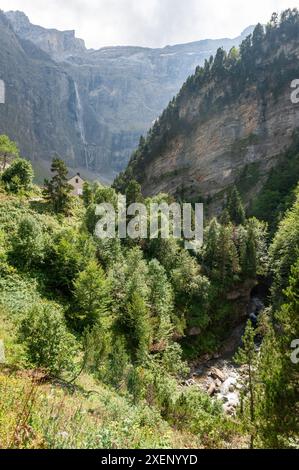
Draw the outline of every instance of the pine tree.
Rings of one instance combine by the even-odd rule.
[[[276,399],[276,407],[281,434],[285,434],[287,436],[291,436],[299,432],[299,423],[297,418],[293,414],[293,409],[298,409],[299,403],[298,382],[299,384],[299,364],[291,360],[292,350],[291,346],[293,341],[299,338],[299,257],[292,269],[288,287],[285,292],[286,302],[275,316],[282,329],[282,334],[276,333],[276,336],[279,343],[279,348],[282,364],[280,371],[280,385]]]
[[[225,208],[222,212],[221,216],[220,217],[220,223],[223,225],[227,225],[232,222],[230,218],[230,216],[229,212],[227,208]]]
[[[265,35],[264,26],[259,23],[258,23],[255,28],[252,35],[252,44],[257,53],[261,52],[260,51],[261,45],[264,39]]]
[[[235,244],[233,240],[233,235],[234,227],[230,224],[229,226],[220,226],[217,248],[216,254],[218,277],[223,287],[229,287],[233,284],[235,280],[235,276],[239,274],[240,270],[239,255]]]
[[[52,162],[51,171],[54,175],[50,181],[45,180],[44,187],[45,185],[44,191],[45,197],[52,203],[53,209],[56,213],[67,213],[70,207],[70,203],[71,199],[70,193],[72,189],[72,186],[68,184],[67,174],[68,176],[68,170],[63,160],[59,158],[54,158]]]
[[[126,379],[127,372],[129,361],[129,357],[126,346],[126,341],[125,337],[120,334],[119,331],[114,331],[114,334],[112,338],[112,344],[113,346],[110,352],[107,365],[106,378],[107,382],[109,383],[117,389],[121,388],[121,387]]]
[[[93,203],[94,197],[93,190],[91,184],[87,182],[84,182],[83,187],[83,201],[86,208],[92,203]]]
[[[245,365],[247,369],[248,379],[248,393],[249,407],[245,405],[244,416],[244,420],[250,433],[250,448],[253,450],[256,431],[256,392],[255,388],[257,381],[256,375],[257,361],[257,355],[255,345],[255,331],[249,320],[243,338],[243,344],[235,358],[236,362],[241,365]]]
[[[74,311],[69,316],[75,323],[81,329],[87,326],[91,326],[100,320],[103,316],[107,314],[108,308],[110,303],[108,282],[102,267],[97,264],[97,261],[90,261],[85,270],[79,273],[74,283],[74,300],[75,298]]]
[[[279,442],[285,416],[286,408],[282,405],[285,401],[285,387],[282,358],[280,351],[278,339],[273,326],[271,318],[267,318],[263,321],[267,324],[264,327],[264,337],[260,353],[258,368],[258,374],[260,385],[259,389],[256,413],[258,417],[259,421],[258,437],[263,447],[272,448],[280,448]]]
[[[134,203],[142,203],[143,201],[143,197],[141,191],[141,187],[139,183],[135,180],[131,180],[128,184],[126,190],[127,206],[128,206]]]
[[[130,347],[132,354],[132,359],[133,363],[138,363],[142,364],[144,362],[149,351],[151,332],[150,327],[148,307],[143,297],[135,291],[132,296],[131,301],[128,305],[127,310],[127,320],[130,334],[128,338]]]
[[[260,354],[259,367],[259,375],[261,386],[261,393],[259,394],[258,409],[260,425],[259,436],[263,446],[271,448],[282,448],[289,447],[292,438],[296,439],[299,432],[299,423],[296,411],[299,405],[298,385],[299,381],[299,364],[292,360],[292,340],[299,338],[299,257],[292,270],[288,287],[285,292],[287,301],[278,311],[267,318],[267,327]]]
[[[218,48],[218,49],[215,56],[214,62],[212,68],[212,72],[216,77],[221,78],[223,75],[225,69],[226,53],[224,49],[222,48]]]
[[[161,264],[156,260],[152,260],[149,264],[149,275],[150,293],[149,300],[151,315],[151,320],[153,327],[153,341],[157,343],[158,345],[162,343],[162,347],[166,347],[172,332],[173,328],[171,321],[171,315],[173,314],[174,304],[174,294],[171,285],[168,281],[165,270]]]
[[[248,226],[245,246],[245,250],[243,255],[242,266],[243,275],[250,278],[255,278],[257,273],[257,249],[256,244],[255,233],[253,224],[249,222]]]
[[[203,259],[205,267],[210,271],[214,272],[217,268],[217,257],[219,238],[220,226],[215,218],[210,222],[210,223],[207,229],[205,237],[206,241],[204,248]]]
[[[134,363],[142,361],[141,360],[149,349],[150,341],[153,335],[151,327],[149,307],[149,301],[150,289],[148,283],[148,268],[147,264],[143,258],[141,250],[137,247],[130,250],[126,258],[126,262],[121,265],[115,265],[111,275],[112,289],[112,296],[115,301],[113,304],[113,308],[116,320],[115,325],[115,330],[121,332],[126,340],[127,344],[127,351],[130,352],[131,358]]]
[[[244,207],[243,206],[240,195],[236,187],[234,186],[228,198],[227,209],[231,220],[234,224],[239,225],[244,225],[246,220]]]

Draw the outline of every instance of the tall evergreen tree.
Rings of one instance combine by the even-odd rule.
[[[292,269],[288,288],[285,292],[286,302],[274,316],[275,320],[273,325],[273,318],[269,318],[265,337],[261,349],[258,369],[261,387],[261,392],[259,396],[258,409],[260,425],[259,434],[262,446],[273,448],[281,448],[290,447],[292,439],[296,440],[299,432],[299,423],[298,419],[299,399],[298,387],[299,379],[299,369],[298,356],[292,348],[293,341],[299,338],[299,258]]]
[[[257,379],[256,372],[258,356],[257,355],[255,345],[255,331],[250,321],[248,322],[243,339],[243,344],[235,358],[236,362],[241,365],[245,365],[247,369],[248,381],[248,395],[242,398],[246,400],[243,404],[243,416],[244,422],[250,434],[250,448],[254,449],[254,444],[256,432],[256,387]]]
[[[107,312],[110,303],[108,282],[102,269],[95,260],[90,261],[85,270],[79,273],[74,283],[74,297],[75,301],[74,308],[74,312],[72,312],[71,317],[79,327],[83,328],[87,326],[91,326],[100,320]]]
[[[142,203],[143,201],[143,197],[141,191],[141,187],[139,183],[135,180],[131,180],[128,184],[126,189],[126,193],[127,203],[128,206],[133,203]]]
[[[264,39],[265,35],[264,26],[259,23],[258,23],[253,32],[252,37],[252,45],[256,52],[260,52],[261,45]]]
[[[210,271],[214,272],[217,268],[217,255],[219,239],[220,226],[215,217],[210,223],[207,229],[205,238],[206,240],[204,247],[203,259],[205,267]]]
[[[55,174],[50,181],[45,180],[44,187],[44,193],[46,198],[52,203],[53,209],[56,213],[67,213],[70,207],[70,203],[71,199],[70,193],[72,189],[72,186],[68,184],[68,170],[64,161],[59,158],[54,158],[51,167],[51,172]]]
[[[242,266],[243,275],[247,276],[245,277],[255,278],[257,273],[257,251],[255,235],[253,224],[249,222],[247,231],[247,235],[245,245],[245,250],[243,255]]]
[[[237,225],[244,225],[246,220],[244,207],[239,193],[236,187],[234,186],[228,197],[227,208],[230,218],[233,223]]]
[[[233,227],[230,223],[230,225],[220,227],[217,249],[216,254],[217,258],[217,267],[218,277],[223,287],[228,287],[232,285],[235,281],[235,277],[240,271],[240,267],[239,258],[236,246],[233,240]]]
[[[170,283],[169,283],[164,267],[155,259],[149,262],[149,274],[150,292],[149,301],[151,313],[151,320],[153,327],[153,341],[161,345],[162,343],[162,347],[166,347],[172,332],[173,328],[171,321],[171,316],[173,312],[174,304],[173,306],[174,296],[173,291]]]

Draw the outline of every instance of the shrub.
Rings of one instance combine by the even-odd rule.
[[[29,190],[32,184],[34,174],[32,166],[30,162],[24,159],[18,159],[13,162],[11,166],[4,171],[2,175],[2,180],[4,183],[7,190],[14,193],[17,193],[22,190]]]
[[[25,315],[20,324],[19,332],[20,340],[26,345],[28,360],[36,366],[44,368],[50,372],[55,374],[59,374],[64,371],[71,371],[74,367],[74,358],[77,352],[76,342],[74,336],[68,332],[64,319],[62,310],[53,304],[46,303],[36,305]]]
[[[22,218],[18,227],[17,233],[12,241],[13,249],[11,255],[16,264],[24,267],[28,267],[35,263],[40,261],[43,259],[45,246],[44,245],[44,239],[41,227],[38,221],[32,216],[29,215]]]

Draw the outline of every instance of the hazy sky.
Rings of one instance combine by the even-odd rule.
[[[299,6],[299,0],[0,0],[0,9],[5,11],[18,9],[25,12],[33,23],[46,27],[51,27],[59,29],[75,29],[77,37],[85,39],[87,47],[97,48],[110,45],[138,45],[156,47],[208,38],[235,37],[249,25],[268,21],[273,11],[280,11],[289,7]]]

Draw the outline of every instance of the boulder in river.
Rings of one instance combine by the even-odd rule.
[[[214,379],[218,379],[222,382],[224,382],[226,378],[225,375],[220,369],[213,367],[210,372],[210,376],[214,378]]]
[[[229,392],[234,392],[237,384],[237,380],[233,377],[230,377],[222,384],[221,389],[221,393],[226,394],[231,393]]]
[[[215,394],[216,390],[216,384],[213,382],[211,382],[211,383],[208,390],[208,394],[211,396],[213,396]]]

